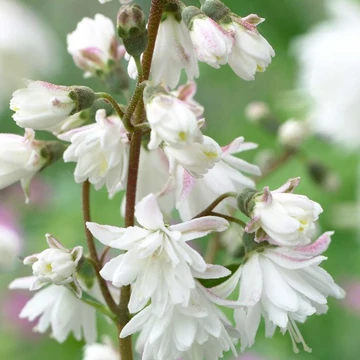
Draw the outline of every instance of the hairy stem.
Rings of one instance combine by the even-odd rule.
[[[230,197],[232,197],[236,198],[237,194],[233,192],[229,192],[223,194],[213,201],[208,207],[198,214],[192,219],[194,219],[206,216],[209,216],[214,208],[219,205],[222,201]]]
[[[134,126],[142,123],[146,117],[142,96],[144,88],[143,81],[149,78],[150,71],[154,48],[163,8],[164,0],[152,0],[150,14],[148,24],[149,41],[148,46],[143,56],[142,65],[139,59],[135,59],[138,71],[138,78],[137,85],[128,107],[123,117],[124,121],[131,123]],[[141,147],[142,133],[142,128],[134,130],[131,137],[129,164],[126,197],[125,227],[134,226],[135,221],[134,217],[136,198],[136,194]],[[125,286],[121,288],[120,302],[118,308],[119,317],[118,328],[119,334],[130,319],[128,308],[131,292],[130,286]],[[131,335],[123,339],[119,338],[119,344],[120,356],[122,360],[133,360]]]
[[[91,233],[87,228],[86,223],[91,221],[90,210],[90,185],[89,181],[85,181],[82,185],[82,206],[83,214],[84,228],[86,236],[88,249],[90,254],[90,257],[92,261],[102,294],[108,306],[113,313],[117,315],[117,305],[113,299],[105,280],[101,277],[100,272],[102,266],[99,260],[93,237]]]

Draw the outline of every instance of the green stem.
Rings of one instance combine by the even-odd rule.
[[[236,223],[242,227],[243,228],[247,227],[246,226],[245,222],[237,218],[227,215],[222,214],[220,213],[214,212],[210,212],[209,216],[215,216],[223,218],[229,221],[230,222]]]
[[[116,111],[121,120],[122,120],[125,127],[128,132],[133,132],[134,130],[134,128],[130,121],[129,121],[124,117],[124,113],[117,102],[110,94],[103,92],[97,92],[96,95],[98,99],[102,98],[103,99],[110,103],[115,111]]]

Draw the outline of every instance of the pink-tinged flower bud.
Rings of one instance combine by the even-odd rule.
[[[278,128],[278,140],[280,144],[287,148],[296,149],[300,147],[305,140],[309,134],[309,129],[308,125],[305,121],[301,121],[293,119],[289,119]]]
[[[166,92],[164,88],[157,86],[147,85],[144,91],[144,100],[148,121],[151,127],[151,139],[148,145],[149,149],[155,149],[163,141],[173,147],[178,148],[192,143],[199,134],[198,123],[196,116],[189,108],[186,103]]]
[[[146,26],[146,19],[144,14],[140,6],[136,5],[123,5],[120,9],[118,13],[117,20],[117,31],[119,36],[123,41],[125,47],[128,54],[135,57],[139,57],[145,50],[147,46],[148,42],[148,34]]]
[[[69,87],[56,85],[41,81],[29,81],[26,88],[20,89],[14,92],[13,96],[10,103],[10,107],[15,113],[13,117],[19,127],[30,128],[37,130],[57,131],[68,117],[80,111],[91,107],[95,100],[95,94],[90,88],[81,86],[75,86]]]
[[[67,36],[67,50],[72,56],[75,63],[79,68],[85,71],[84,77],[100,76],[109,72],[111,65],[122,57],[118,50],[119,46],[116,39],[115,29],[114,25],[110,19],[101,14],[96,14],[94,19],[88,18],[86,17],[79,22],[75,30]]]
[[[81,289],[76,279],[75,274],[80,261],[83,255],[83,248],[78,246],[71,250],[67,249],[61,245],[61,243],[47,233],[46,237],[49,247],[49,248],[40,253],[29,256],[24,259],[24,265],[32,265],[33,274],[36,278],[36,281],[31,286],[30,290],[36,290],[47,284],[51,283],[55,285],[65,285],[70,286],[73,284],[72,288],[80,298],[81,294]]]
[[[27,129],[23,137],[18,135],[10,134],[0,134],[0,167],[1,171],[0,176],[0,190],[20,180],[25,191],[27,189],[31,179],[38,171],[44,167],[48,159],[42,154],[43,142],[36,141],[34,138],[35,134],[33,130]]]
[[[182,13],[182,17],[190,32],[190,36],[199,61],[205,62],[215,68],[220,68],[220,65],[223,65],[227,63],[235,42],[235,32],[234,27],[231,23],[225,27],[220,26],[217,22],[206,16],[204,13],[194,6],[190,6],[185,8]]]
[[[315,222],[323,211],[320,205],[303,195],[292,194],[293,190],[298,186],[301,178],[295,178],[290,180],[277,190],[271,191],[266,186],[263,192],[258,193],[252,189],[245,189],[238,197],[238,205],[240,210],[245,214],[252,218],[244,230],[249,233],[255,233],[255,241],[259,242],[265,240],[276,245],[285,246],[293,246],[306,245],[311,241],[310,237],[315,228]]]

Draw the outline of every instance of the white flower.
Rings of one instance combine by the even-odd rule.
[[[15,91],[11,100],[10,105],[11,110],[15,111],[13,118],[16,122],[18,126],[25,128],[31,128],[37,130],[56,130],[63,121],[76,110],[77,103],[70,95],[71,91],[70,87],[56,85],[40,81],[29,81],[27,87]]]
[[[95,187],[98,191],[105,183],[110,196],[113,196],[115,193],[124,188],[127,176],[129,146],[126,132],[120,119],[115,116],[106,117],[106,113],[104,109],[99,109],[96,114],[96,123],[73,130],[58,136],[61,140],[71,141],[71,144],[64,153],[64,162],[77,162],[74,175],[76,183],[81,183],[88,179]]]
[[[63,286],[51,285],[50,286],[40,289],[25,305],[20,314],[20,318],[26,318],[30,321],[39,320],[33,330],[40,333],[44,333],[51,327],[51,336],[60,343],[64,342],[71,332],[79,342],[82,338],[88,343],[92,343],[97,339],[96,320],[96,310],[91,306],[83,302],[74,295],[70,290]],[[35,277],[31,276],[30,277],[20,278],[13,281],[9,286],[10,289],[29,289],[36,279]],[[96,285],[91,289],[86,289],[95,297],[99,297]]]
[[[123,338],[141,330],[136,346],[136,350],[141,353],[144,360],[175,360],[179,359],[186,360],[204,359],[209,360],[217,360],[223,357],[223,353],[232,350],[233,354],[237,356],[232,338],[237,338],[239,335],[222,312],[215,304],[232,307],[236,306],[233,302],[215,296],[211,293],[211,289],[205,289],[196,281],[196,287],[191,292],[191,298],[188,306],[174,305],[168,300],[166,310],[163,315],[159,316],[153,311],[154,303],[152,303],[132,318],[119,335]]]
[[[264,37],[260,35],[254,24],[254,19],[256,24],[258,24],[264,20],[259,18],[255,15],[251,15],[243,19],[239,17],[235,16],[232,17],[234,29],[235,29],[235,44],[229,57],[228,63],[235,73],[244,80],[254,80],[256,71],[263,72],[271,62],[272,58],[275,54],[274,50]]]
[[[173,13],[166,11],[163,15],[164,19],[160,24],[156,40],[153,58],[151,68],[151,79],[154,84],[160,84],[166,87],[175,88],[179,82],[182,69],[185,69],[189,81],[199,76],[199,72],[196,54],[193,47],[188,30],[183,21],[178,21]]]
[[[67,285],[73,283],[79,297],[81,296],[81,289],[77,282],[75,275],[78,266],[83,254],[83,249],[80,245],[70,250],[69,250],[62,246],[61,243],[48,233],[46,238],[49,248],[38,254],[36,254],[26,257],[23,262],[26,265],[32,265],[33,274],[36,278],[36,281],[31,285],[30,290],[32,291],[40,288],[49,283],[57,285]]]
[[[266,248],[259,252],[253,252],[249,258],[233,277],[240,277],[240,289],[239,302],[249,306],[235,309],[235,318],[241,337],[242,350],[249,346],[253,345],[261,316],[265,319],[266,336],[272,337],[277,325],[284,334],[288,330],[293,343],[294,351],[299,352],[295,343],[302,343],[305,350],[310,350],[306,345],[297,326],[296,322],[304,322],[308,316],[315,314],[322,314],[327,312],[327,297],[332,296],[338,299],[344,298],[345,292],[335,284],[333,279],[325,270],[318,266],[326,257],[320,255],[328,248],[332,231],[324,234],[315,242],[307,246],[292,249],[286,248]]]
[[[0,224],[0,271],[5,271],[11,269],[11,268],[15,262],[16,258],[19,254],[21,244],[21,240],[19,234],[14,230],[4,224]]]
[[[42,144],[34,140],[35,134],[33,130],[27,129],[24,137],[18,135],[8,134],[0,134],[0,167],[1,171],[0,176],[0,190],[20,180],[25,191],[27,189],[31,179],[45,164],[47,159],[41,156]]]
[[[278,140],[281,145],[291,148],[298,148],[304,141],[308,135],[309,131],[308,130],[308,123],[301,121],[293,119],[289,119],[279,127],[278,132]]]
[[[227,192],[238,192],[247,187],[255,187],[254,181],[241,173],[244,172],[256,175],[260,175],[260,171],[258,167],[232,155],[236,153],[256,148],[258,146],[253,143],[244,143],[244,138],[239,137],[230,144],[222,148],[221,160],[200,179],[195,179],[182,168],[178,167],[176,183],[177,204],[176,206],[183,221],[191,219],[210,205],[219,196]],[[236,205],[234,199],[226,199],[219,204],[214,210],[228,215],[229,208],[236,209]]]
[[[360,112],[360,89],[358,85],[360,81],[360,69],[358,65],[360,61],[360,45],[358,41],[360,34],[360,5],[354,1],[347,1],[333,0],[325,2],[330,14],[330,19],[318,25],[307,34],[297,39],[295,44],[296,56],[299,61],[299,87],[310,96],[311,109],[309,115],[310,124],[315,132],[325,135],[347,148],[353,149],[360,147],[360,124],[359,120]]]
[[[103,343],[95,343],[86,345],[84,348],[83,356],[83,360],[119,360],[119,355],[112,345],[111,340],[106,337],[103,339]]]
[[[68,51],[72,56],[76,65],[80,68],[85,71],[84,76],[89,77],[97,74],[100,72],[107,72],[109,69],[109,61],[116,61],[118,58],[118,46],[116,38],[114,25],[110,19],[101,14],[96,14],[94,19],[84,17],[77,25],[76,30],[68,35],[67,38]]]
[[[159,92],[153,95],[149,98],[146,91],[150,91],[154,88],[152,86],[148,86],[144,92],[144,99],[148,121],[151,127],[151,138],[147,148],[154,149],[159,146],[162,141],[164,141],[172,147],[180,147],[192,143],[199,132],[197,119],[195,115],[188,107],[185,103],[173,96],[167,93]]]
[[[163,147],[165,152],[169,159],[170,167],[170,173],[176,175],[176,170],[178,165],[182,166],[189,174],[195,178],[200,178],[209,171],[208,170],[214,167],[216,163],[220,161],[222,151],[219,145],[212,139],[206,136],[201,136],[201,141],[192,143],[181,148],[176,148],[166,145]]]
[[[179,86],[176,90],[170,92],[173,96],[177,97],[179,100],[183,101],[196,116],[199,119],[201,119],[203,115],[204,111],[204,107],[192,98],[195,96],[197,89],[197,84],[194,82],[188,82],[187,84]]]
[[[307,245],[310,241],[310,235],[315,226],[314,222],[318,219],[319,215],[323,211],[320,205],[303,195],[292,194],[292,192],[299,184],[300,178],[291,179],[281,187],[271,192],[268,187],[264,187],[264,192],[260,195],[256,195],[254,206],[250,211],[251,220],[247,225],[245,230],[250,233],[257,232],[255,240],[259,242],[263,240],[267,240],[277,245],[288,246]]]
[[[189,6],[183,12],[184,17],[190,16],[190,19],[185,19],[190,32],[190,36],[199,61],[204,62],[215,68],[220,68],[220,66],[228,63],[235,41],[235,29],[233,25],[229,25],[226,29],[201,12],[192,16],[191,12],[196,13],[196,8]]]
[[[188,305],[190,298],[190,290],[195,288],[195,283],[192,271],[196,271],[198,278],[206,271],[207,267],[203,258],[187,244],[187,241],[202,237],[213,231],[222,231],[227,228],[228,222],[222,218],[214,217],[205,217],[174,225],[166,226],[154,195],[150,194],[139,202],[136,206],[135,216],[141,227],[137,226],[124,228],[87,223],[87,227],[96,238],[104,244],[113,248],[128,251],[114,258],[104,266],[100,273],[105,280],[111,281],[114,286],[119,287],[126,285],[133,284],[129,307],[130,313],[135,313],[141,310],[151,298],[158,315],[162,315],[165,310],[169,298],[174,304]]]
[[[61,56],[59,40],[55,35],[54,30],[41,14],[34,9],[29,2],[23,2],[15,0],[0,0],[0,22],[1,26],[0,37],[0,77],[1,81],[0,94],[0,111],[5,110],[8,106],[8,102],[9,98],[15,89],[23,85],[23,78],[35,78],[41,76],[52,76],[59,71],[61,63]]]

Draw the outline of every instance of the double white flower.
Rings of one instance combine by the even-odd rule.
[[[253,345],[261,317],[264,317],[266,325],[266,335],[271,337],[278,326],[284,334],[287,330],[291,337],[295,352],[298,352],[296,343],[302,343],[305,350],[309,350],[305,343],[295,322],[304,322],[309,315],[327,313],[327,297],[332,296],[338,299],[344,298],[345,292],[335,284],[331,276],[323,269],[319,265],[326,257],[320,255],[328,248],[332,231],[324,234],[311,245],[292,249],[279,247],[275,248],[267,247],[258,252],[253,252],[245,263],[234,275],[232,281],[240,276],[240,289],[239,302],[247,306],[235,310],[235,317],[241,336],[242,349]]]
[[[110,196],[112,196],[118,191],[123,189],[127,176],[129,145],[125,130],[121,121],[118,117],[114,116],[106,117],[106,111],[101,109],[96,112],[96,123],[72,130],[64,134],[57,136],[62,140],[71,141],[71,144],[65,152],[63,156],[65,162],[75,162],[77,163],[74,175],[76,183],[81,183],[88,179],[90,183],[94,184],[96,190],[100,189],[105,183]]]
[[[151,298],[154,310],[159,315],[164,314],[169,302],[185,306],[189,304],[191,290],[195,288],[194,271],[200,279],[207,269],[204,259],[199,254],[186,243],[194,239],[202,237],[213,231],[224,231],[228,226],[228,222],[221,218],[209,216],[170,226],[166,226],[154,195],[150,193],[136,205],[135,216],[141,227],[137,226],[124,228],[87,223],[88,228],[95,237],[105,245],[128,252],[114,258],[104,266],[100,273],[104,279],[112,282],[117,287],[133,284],[129,307],[130,312],[135,313],[141,310]]]
[[[46,163],[47,159],[43,157],[41,152],[43,145],[35,140],[35,131],[28,129],[26,129],[24,137],[18,135],[8,134],[0,134],[0,190],[20,180],[26,193],[28,187],[31,179]]]
[[[288,246],[306,245],[311,241],[310,236],[315,227],[314,222],[318,219],[319,215],[323,211],[320,205],[303,195],[292,194],[293,190],[298,186],[301,178],[295,178],[290,180],[281,187],[271,192],[267,186],[262,194],[255,197],[253,207],[250,211],[251,220],[247,225],[245,230],[250,233],[256,232],[256,236],[255,241],[267,240],[277,245]]]

